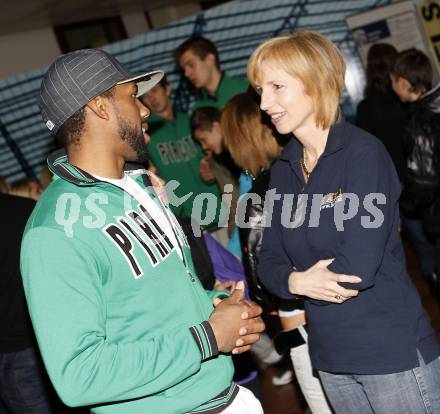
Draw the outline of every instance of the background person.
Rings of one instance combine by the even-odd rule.
[[[225,193],[225,185],[232,186],[231,206],[229,213],[227,233],[221,240],[217,239],[225,248],[231,236],[234,226],[234,213],[236,209],[238,194],[238,178],[240,171],[233,161],[228,151],[224,148],[221,128],[220,124],[221,120],[221,110],[214,107],[200,107],[193,112],[190,123],[193,136],[200,144],[204,151],[208,154],[200,163],[200,174],[203,180],[208,181],[216,180],[222,192]]]
[[[194,36],[182,43],[176,50],[175,55],[176,61],[182,70],[185,77],[196,89],[197,94],[194,109],[207,106],[214,106],[220,109],[234,96],[239,93],[245,92],[248,88],[249,84],[247,80],[229,76],[220,68],[220,60],[218,51],[214,43],[204,37],[198,36]]]
[[[216,182],[207,182],[200,177],[200,163],[205,154],[198,143],[194,141],[191,135],[189,115],[175,111],[171,98],[171,87],[164,76],[158,84],[140,98],[143,103],[151,110],[152,114],[148,119],[149,133],[151,140],[148,145],[149,159],[156,169],[157,174],[166,181],[177,180],[180,184],[174,191],[175,195],[180,198],[187,196],[187,194],[192,193],[181,205],[175,207],[171,201],[170,207],[176,215],[191,217],[193,208],[194,199],[200,194],[207,193],[212,194],[217,198],[218,208],[220,207],[220,191]],[[218,217],[207,229],[217,228]]]
[[[304,296],[308,327],[309,348],[313,367],[318,370],[327,396],[336,413],[430,413],[440,411],[440,347],[418,294],[407,273],[403,249],[398,231],[400,182],[392,162],[385,148],[376,138],[340,119],[339,102],[344,86],[345,65],[341,52],[321,34],[310,32],[298,32],[291,35],[270,39],[261,44],[251,56],[248,66],[248,77],[261,96],[260,108],[267,113],[278,132],[294,136],[272,168],[269,187],[281,195],[281,199],[273,198],[274,204],[271,225],[265,228],[260,258],[261,279],[269,290],[284,299],[293,299],[298,295]],[[349,193],[360,202],[350,220],[343,220]],[[368,196],[377,195],[373,211],[368,206]],[[312,199],[318,197],[318,202],[312,212]]]
[[[421,51],[414,49],[409,49],[399,53],[397,57],[391,74],[392,86],[401,101],[409,104],[409,118],[406,125],[404,138],[406,160],[403,178],[403,191],[401,199],[402,213],[402,221],[419,255],[422,272],[430,281],[439,296],[440,288],[438,277],[440,269],[440,209],[436,207],[439,199],[440,181],[440,83],[432,87],[433,70],[428,57]],[[426,233],[435,241],[436,251],[433,243],[427,238]]]
[[[12,195],[0,191],[0,221],[3,235],[0,247],[0,327],[1,331],[0,342],[0,414],[50,414],[58,412],[60,407],[53,405],[57,402],[43,366],[28,313],[20,271],[20,246],[26,223],[35,206],[35,201],[29,197]]]
[[[367,56],[365,96],[363,100],[358,104],[356,116],[356,124],[363,129],[380,139],[388,151],[393,161],[400,179],[402,179],[402,173],[404,165],[404,130],[406,122],[407,112],[392,89],[390,75],[393,69],[397,55],[397,51],[392,45],[385,43],[375,43],[369,48]]]
[[[219,53],[214,43],[208,39],[200,36],[193,36],[182,43],[175,51],[175,58],[185,77],[196,90],[196,101],[192,109],[212,107],[222,110],[225,104],[234,96],[245,91],[250,87],[247,80],[229,76],[221,70]],[[219,164],[212,162],[210,153],[200,162],[201,173],[205,180],[224,177],[227,171],[218,169]],[[227,246],[232,253],[239,256],[238,239],[238,234],[230,220],[229,225],[229,230],[227,238],[216,238],[222,245]],[[221,145],[221,137],[216,134],[219,128],[215,127],[209,134],[212,138],[206,135],[206,141],[215,138],[217,145]],[[211,112],[207,111],[207,115],[211,116],[212,121],[219,123],[220,113]],[[248,186],[249,182],[245,176],[240,176],[243,186]],[[234,183],[233,200],[238,196],[238,187]],[[226,163],[233,172],[235,167],[229,158]],[[217,171],[211,171],[211,167],[217,167]],[[240,174],[236,169],[236,180]],[[223,191],[222,183],[220,183],[221,190]],[[221,164],[225,165],[225,158]]]

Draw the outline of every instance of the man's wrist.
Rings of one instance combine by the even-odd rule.
[[[216,356],[220,353],[219,352],[217,342],[213,329],[208,321],[203,321],[203,322],[190,328],[190,331],[199,349],[203,361]]]

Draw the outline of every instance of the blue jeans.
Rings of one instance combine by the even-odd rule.
[[[47,386],[46,378],[44,369],[37,351],[32,348],[28,348],[22,351],[9,353],[0,353],[0,403],[0,413],[4,412],[14,414],[50,414],[55,413],[49,400],[49,393],[51,388]],[[7,407],[7,411],[3,410]]]
[[[440,358],[435,359],[426,365],[419,353],[419,366],[411,370],[398,373],[382,375],[359,375],[333,374],[326,372],[319,372],[326,394],[333,408],[337,414],[440,414]]]

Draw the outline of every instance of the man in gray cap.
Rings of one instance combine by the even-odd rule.
[[[164,74],[158,71],[133,76],[112,56],[100,50],[86,49],[63,55],[50,66],[42,82],[40,93],[40,107],[45,124],[65,146],[67,153],[58,153],[50,157],[49,166],[56,177],[41,198],[28,223],[22,243],[21,262],[24,285],[30,313],[44,362],[52,382],[63,401],[70,406],[90,406],[93,413],[137,414],[144,413],[170,414],[185,413],[258,413],[263,411],[252,393],[232,383],[233,370],[229,353],[245,352],[258,338],[264,326],[259,316],[262,311],[256,304],[243,300],[243,285],[222,301],[213,294],[209,298],[195,275],[188,243],[173,214],[149,184],[148,173],[142,169],[124,172],[126,161],[144,162],[147,158],[146,145],[149,138],[145,131],[149,111],[137,98],[155,85]]]

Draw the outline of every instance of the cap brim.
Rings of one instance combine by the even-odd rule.
[[[130,82],[135,82],[138,87],[137,97],[141,96],[150,90],[162,79],[164,75],[164,71],[154,71],[145,73],[133,76],[127,79],[124,79],[116,84],[122,84]]]

